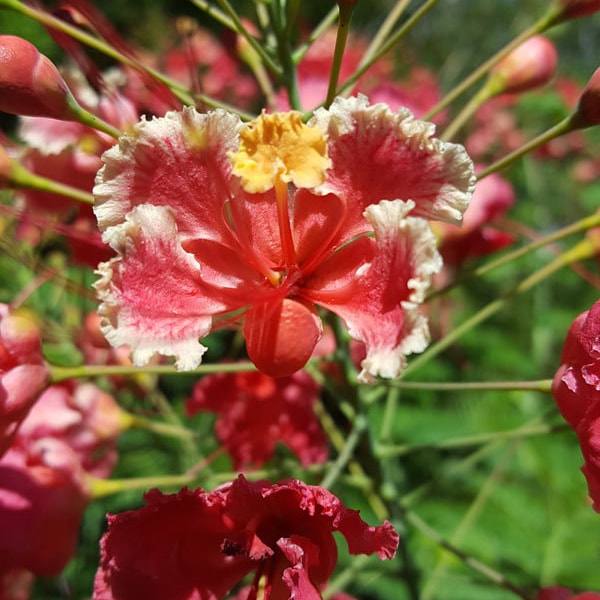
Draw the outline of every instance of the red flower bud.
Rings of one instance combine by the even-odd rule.
[[[38,51],[31,43],[19,37],[8,35],[0,35],[0,110],[9,113],[30,116],[38,116],[59,119],[69,119],[72,115],[71,104],[74,100],[65,82],[52,62]]]
[[[542,86],[549,82],[554,74],[557,63],[557,54],[554,44],[545,37],[538,35],[532,37],[520,45],[496,65],[490,72],[491,81],[498,87],[496,93],[519,93]]]
[[[562,11],[559,16],[560,20],[576,18],[592,14],[596,12],[600,11],[600,0],[558,0],[558,8]]]
[[[588,82],[581,95],[574,116],[579,127],[584,128],[600,124],[600,67],[593,74]]]

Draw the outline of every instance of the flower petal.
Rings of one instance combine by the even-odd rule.
[[[316,303],[331,310],[344,319],[352,337],[365,343],[367,355],[363,361],[359,381],[371,382],[374,376],[396,377],[405,366],[405,355],[423,351],[428,344],[429,336],[426,318],[418,312],[418,305],[423,299],[432,274],[441,268],[441,259],[435,247],[435,238],[427,222],[423,219],[406,216],[413,208],[413,202],[383,201],[366,209],[365,216],[374,228],[376,238],[374,253],[371,260],[352,273],[343,269],[335,270],[342,263],[335,261],[325,262],[306,287],[313,288],[305,296]],[[351,254],[354,243],[347,245],[346,253]],[[352,260],[347,260],[347,266],[352,268]]]
[[[204,284],[201,278],[200,266],[193,256],[183,250],[180,244],[173,211],[166,207],[144,205],[134,208],[127,216],[124,224],[110,228],[106,233],[107,240],[120,255],[100,265],[97,272],[102,278],[94,284],[101,302],[98,312],[101,317],[101,328],[108,341],[115,346],[129,344],[135,365],[144,365],[154,353],[176,356],[176,368],[186,370],[195,368],[200,362],[205,348],[198,343],[198,338],[203,337],[210,331],[213,314],[227,309],[223,294],[218,295],[215,289]]]
[[[135,206],[146,203],[158,206],[170,206],[174,211],[178,229],[182,238],[197,237],[219,240],[224,229],[223,206],[230,194],[228,184],[231,168],[227,152],[237,149],[239,128],[243,125],[237,116],[218,110],[199,115],[191,106],[180,112],[170,112],[164,117],[147,121],[143,119],[119,139],[119,144],[106,152],[102,158],[104,165],[98,173],[94,190],[96,201],[95,211],[101,231],[123,222],[126,216]]]
[[[411,200],[415,201],[414,216],[459,223],[467,206],[475,181],[472,162],[462,146],[441,141],[433,137],[435,125],[415,119],[407,108],[394,113],[384,104],[369,105],[366,96],[351,97],[337,98],[328,110],[319,108],[309,123],[319,125],[328,137],[329,155],[332,161],[327,180],[319,189],[323,193],[335,193],[345,198],[348,204],[347,228],[352,230],[351,235],[368,227],[362,216],[365,207],[383,200]]]

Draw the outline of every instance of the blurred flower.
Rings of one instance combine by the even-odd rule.
[[[319,389],[315,381],[305,372],[299,371],[288,377],[273,378],[257,372],[223,373],[204,377],[194,387],[193,396],[186,401],[186,412],[190,416],[202,411],[210,411],[219,415],[215,428],[217,437],[225,446],[233,461],[234,470],[240,470],[249,467],[258,468],[271,458],[278,442],[285,444],[297,455],[303,466],[324,462],[328,456],[328,440],[313,412],[313,406],[318,396]]]
[[[574,429],[577,434],[585,463],[582,470],[587,480],[589,492],[594,504],[594,510],[600,513],[600,328],[600,300],[590,310],[578,316],[569,328],[561,356],[561,365],[553,378],[552,393],[564,418]]]
[[[255,571],[252,587],[254,597],[260,587],[265,589],[270,600],[286,600],[291,597],[301,600],[318,599],[337,562],[337,548],[332,533],[337,530],[345,537],[351,554],[378,554],[381,559],[392,559],[398,544],[398,536],[388,521],[377,527],[369,527],[360,517],[358,512],[345,507],[339,499],[325,489],[307,485],[297,480],[286,480],[275,484],[265,481],[249,482],[241,474],[236,480],[211,492],[184,489],[177,494],[165,495],[154,489],[145,495],[146,505],[138,510],[109,516],[109,527],[101,542],[101,563],[95,579],[94,600],[150,600],[206,598],[221,598],[249,573]]]
[[[76,453],[84,470],[94,476],[104,478],[110,475],[117,461],[117,441],[123,430],[122,413],[114,398],[91,383],[53,385],[44,391],[22,424],[17,436],[20,443],[24,445],[33,443],[34,440],[50,437],[62,440]]]
[[[55,575],[61,572],[75,551],[81,517],[90,499],[90,492],[85,482],[85,474],[75,453],[63,442],[57,439],[44,438],[26,446],[15,443],[0,460],[0,572],[1,577],[14,570],[27,570],[39,576]]]
[[[497,174],[491,174],[477,183],[469,206],[464,215],[463,222],[461,227],[449,224],[437,224],[433,227],[439,239],[439,249],[444,261],[444,265],[458,265],[468,258],[480,256],[498,251],[513,242],[513,237],[506,233],[495,229],[493,225],[494,220],[502,216],[513,204],[515,200],[515,193],[510,183]]]
[[[5,305],[0,305],[0,456],[10,447],[19,426],[49,381],[50,373],[41,352],[41,342],[38,329],[32,321],[22,316],[10,313]]]
[[[97,218],[105,239],[119,255],[98,268],[101,278],[97,283],[103,331],[113,345],[130,344],[135,364],[144,364],[155,352],[176,356],[178,369],[195,369],[205,350],[197,341],[244,308],[244,334],[249,357],[266,375],[285,376],[302,368],[321,336],[322,326],[314,305],[331,310],[344,320],[352,337],[367,345],[360,380],[396,376],[405,365],[405,355],[424,350],[428,341],[427,321],[418,311],[432,273],[442,266],[427,218],[459,223],[473,187],[472,163],[461,146],[433,139],[433,125],[414,120],[407,109],[393,114],[385,105],[369,105],[364,97],[335,100],[330,110],[319,109],[306,126],[295,112],[265,115],[244,126],[236,116],[217,110],[202,116],[190,108],[150,122],[142,121],[105,154],[95,189]]]
[[[34,576],[31,572],[24,569],[12,569],[4,572],[0,572],[0,600],[29,600],[34,579]]]

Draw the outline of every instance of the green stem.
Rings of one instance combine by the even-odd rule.
[[[438,0],[427,0],[398,30],[373,56],[356,70],[337,90],[337,95],[352,87],[359,78],[384,55],[393,48],[410,29],[430,10],[434,7]]]
[[[173,365],[151,365],[142,367],[114,365],[83,365],[75,367],[63,367],[54,365],[50,366],[52,383],[58,383],[67,380],[94,377],[119,375],[120,376],[136,375],[141,373],[159,375],[189,375],[193,376],[217,373],[229,373],[255,371],[256,367],[251,362],[239,362],[237,363],[207,364],[190,371],[177,371]]]
[[[385,39],[390,33],[394,26],[401,16],[404,11],[410,3],[411,0],[398,0],[392,10],[387,15],[383,23],[379,28],[369,45],[364,55],[359,64],[360,67],[367,63],[378,53],[379,49],[383,46]]]
[[[336,20],[339,12],[337,7],[335,5],[314,29],[304,43],[295,50],[292,56],[293,60],[296,65],[301,61],[312,45]]]
[[[544,279],[548,277],[564,266],[594,256],[598,251],[596,246],[590,239],[584,239],[574,247],[560,255],[554,260],[538,271],[529,276],[507,293],[484,307],[463,323],[455,328],[444,338],[440,340],[408,365],[400,377],[403,378],[428,362],[460,338],[464,334],[496,313],[507,305],[512,298],[527,291]]]
[[[388,382],[380,382],[400,390],[417,390],[442,391],[530,391],[546,393],[550,393],[552,381],[550,378],[545,380],[525,381],[476,382],[411,382],[392,380]]]
[[[182,475],[170,476],[160,476],[126,479],[119,479],[107,480],[89,477],[86,480],[91,490],[92,497],[96,499],[126,491],[139,490],[147,490],[151,488],[164,486],[171,487],[181,487],[192,483],[194,478],[186,474]]]
[[[16,188],[38,190],[63,196],[85,204],[93,205],[94,201],[93,195],[82,190],[35,174],[31,172],[14,160],[11,165],[11,170],[10,177],[12,186]]]
[[[272,59],[259,42],[250,33],[244,26],[235,10],[231,5],[228,0],[217,0],[223,10],[229,17],[234,26],[233,30],[244,37],[255,51],[261,58],[266,67],[275,75],[281,75],[281,69],[278,65],[274,63]]]
[[[469,101],[447,127],[439,138],[443,141],[447,141],[453,138],[455,135],[479,108],[483,104],[493,96],[492,87],[488,85],[484,85]]]
[[[232,31],[237,31],[235,23],[224,13],[215,7],[206,0],[187,0],[194,6],[199,9],[219,23]]]
[[[415,452],[425,450],[444,450],[484,445],[498,441],[503,441],[550,434],[569,430],[570,426],[565,423],[555,425],[543,424],[528,425],[511,430],[481,433],[469,436],[463,436],[442,441],[418,444],[388,445],[380,445],[375,452],[380,459],[402,456]]]
[[[516,260],[538,249],[563,239],[576,233],[580,233],[589,229],[600,226],[600,213],[596,213],[578,221],[513,251],[474,270],[465,277],[460,278],[444,287],[434,291],[428,294],[427,300],[443,295],[455,287],[464,283],[471,278],[478,278],[483,276],[493,270]]]
[[[496,162],[479,172],[477,176],[477,182],[490,174],[501,170],[531,151],[554,139],[581,127],[577,120],[577,115],[574,113],[538,136],[531,140]]]
[[[354,9],[354,3],[340,2],[339,5],[339,15],[336,42],[334,52],[333,63],[331,69],[327,94],[324,106],[327,108],[331,105],[336,95],[336,91],[343,58],[350,27],[352,16]]]
[[[533,36],[547,29],[551,25],[550,12],[543,16],[535,23],[521,33],[515,38],[492,56],[449,92],[445,96],[442,100],[423,117],[424,120],[429,120],[444,109],[466,90],[486,75],[490,70],[494,66],[521,44]]]
[[[137,428],[146,430],[156,434],[170,437],[174,437],[182,439],[188,439],[196,437],[195,433],[183,427],[167,423],[156,421],[137,415],[129,414],[129,426],[132,428]]]
[[[512,592],[524,600],[532,600],[532,596],[524,590],[508,581],[501,573],[458,548],[454,545],[445,539],[419,516],[414,512],[409,510],[405,512],[405,517],[408,522],[426,537],[433,541],[436,545],[457,557],[468,566],[499,586]]]

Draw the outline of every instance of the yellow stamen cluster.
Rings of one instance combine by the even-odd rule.
[[[330,167],[331,162],[327,154],[327,141],[320,128],[308,126],[302,123],[302,113],[293,111],[288,113],[262,114],[240,131],[240,148],[238,152],[230,153],[234,174],[241,178],[242,187],[249,193],[261,193],[273,188],[278,180],[293,184],[299,188],[311,188],[324,182],[326,169]]]

